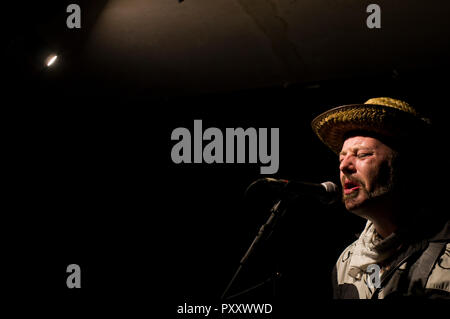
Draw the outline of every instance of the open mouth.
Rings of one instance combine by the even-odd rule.
[[[359,190],[360,186],[360,184],[356,182],[348,180],[344,183],[344,195],[348,195]]]

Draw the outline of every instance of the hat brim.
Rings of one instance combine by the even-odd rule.
[[[322,142],[338,155],[340,152],[346,136],[350,131],[366,131],[385,136],[394,136],[405,137],[426,123],[414,115],[394,108],[381,105],[369,104],[354,104],[336,107],[317,116],[311,123],[312,128]]]

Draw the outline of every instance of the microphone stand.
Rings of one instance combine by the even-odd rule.
[[[281,273],[280,272],[276,272],[270,276],[263,281],[255,285],[240,292],[226,298],[227,300],[232,299],[247,293],[253,290],[263,286],[271,282],[272,282],[281,277]],[[223,294],[222,298],[222,300],[224,296]]]
[[[267,239],[272,235],[274,228],[278,219],[284,215],[287,209],[287,205],[286,200],[278,200],[276,204],[272,207],[270,211],[271,213],[266,223],[261,226],[256,236],[246,252],[240,261],[240,264],[226,288],[221,297],[221,301],[225,299],[225,297],[235,281],[244,266],[247,262],[250,256],[254,253],[255,249],[265,235],[268,233]],[[263,282],[243,291],[227,298],[228,299],[238,296],[257,288],[275,279],[280,277],[280,273],[277,272],[275,275],[271,276],[265,280]]]

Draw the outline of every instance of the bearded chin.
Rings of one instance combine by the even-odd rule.
[[[391,194],[392,194],[394,187],[393,188],[393,183],[388,183],[385,185],[377,186],[374,190],[369,192],[362,184],[360,190],[357,192],[352,192],[351,194],[345,195],[343,193],[342,200],[344,204],[346,200],[350,200],[357,197],[361,193],[359,192],[363,192],[367,194],[367,201],[369,202],[379,200]]]
[[[351,193],[347,195],[343,194],[342,199],[345,205],[345,200],[351,200],[359,196],[361,192],[365,193],[367,198],[366,204],[376,201],[383,200],[383,198],[387,198],[399,189],[397,178],[394,170],[392,166],[388,164],[381,166],[379,177],[378,177],[379,183],[370,191],[368,191],[364,182],[359,181],[360,185],[359,191]],[[365,206],[365,204],[362,205]]]

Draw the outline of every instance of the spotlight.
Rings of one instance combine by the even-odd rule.
[[[46,60],[46,66],[49,67],[53,65],[57,59],[59,57],[55,54],[53,54],[49,56]]]

